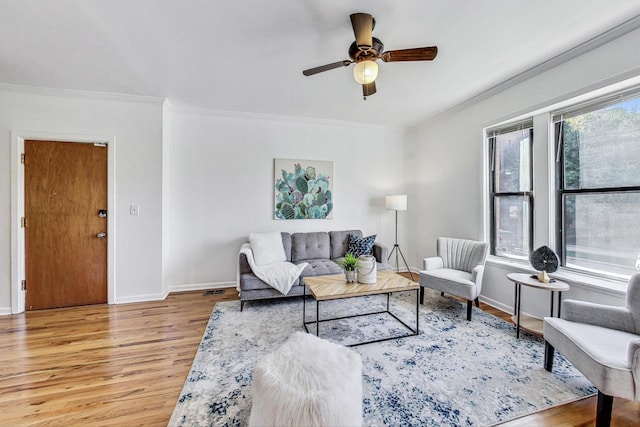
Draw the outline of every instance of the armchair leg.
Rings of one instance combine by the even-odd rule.
[[[245,302],[243,301],[241,301],[241,313],[243,311],[243,307]]]
[[[613,396],[607,395],[598,390],[597,404],[596,423],[596,427],[609,427],[610,425],[612,412],[613,400]]]
[[[420,288],[420,295],[419,293],[420,300],[420,304],[424,304],[424,297],[425,289],[422,285]]]
[[[472,314],[473,300],[468,300],[467,303],[467,320],[471,322]]]
[[[555,350],[553,346],[546,341],[545,342],[544,364],[545,371],[546,369],[548,372],[552,372],[553,364],[554,352]]]
[[[474,300],[476,307],[480,308],[479,300],[477,296],[475,300]]]

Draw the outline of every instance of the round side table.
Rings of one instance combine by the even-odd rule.
[[[557,317],[561,316],[561,306],[562,292],[570,290],[569,284],[558,280],[548,283],[541,283],[537,278],[525,273],[508,273],[507,278],[515,284],[514,313],[512,319],[516,324],[516,338],[519,338],[521,328],[540,334],[542,333],[542,320],[520,314],[521,306],[521,289],[522,285],[534,288],[550,291],[550,316],[554,318],[554,307],[555,293],[558,292]]]

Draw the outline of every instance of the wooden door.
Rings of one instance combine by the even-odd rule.
[[[86,143],[35,141],[25,141],[25,218],[26,310],[107,303],[107,217],[99,214],[99,210],[107,210],[107,147]]]

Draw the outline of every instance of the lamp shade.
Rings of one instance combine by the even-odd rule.
[[[386,198],[386,209],[393,210],[407,210],[407,195],[387,195]]]
[[[368,60],[363,61],[359,62],[354,66],[353,71],[355,80],[360,84],[368,84],[372,82],[377,78],[378,72],[378,65],[374,61]]]

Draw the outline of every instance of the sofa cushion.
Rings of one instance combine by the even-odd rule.
[[[353,234],[359,237],[364,236],[360,230],[347,230],[345,231],[333,231],[329,232],[330,241],[331,249],[331,259],[343,257],[347,253],[349,245],[349,235]]]
[[[271,264],[277,262],[283,262],[287,260],[282,240],[282,236],[280,232],[268,232],[266,233],[251,233],[249,236],[251,247],[255,264],[261,266]]]
[[[360,237],[354,234],[350,234],[349,239],[349,243],[348,252],[352,253],[356,257],[363,255],[371,255],[373,252],[373,246],[375,242],[377,235],[373,235],[366,237]]]
[[[291,261],[291,249],[292,245],[291,234],[286,232],[281,233],[282,237],[282,241],[285,252],[286,257],[286,261]]]
[[[301,278],[314,276],[335,274],[339,274],[343,272],[342,268],[334,262],[328,259],[320,259],[304,260],[309,264],[302,272],[300,276]]]
[[[303,261],[324,258],[328,260],[330,257],[330,243],[329,234],[325,232],[307,232],[305,233],[294,233],[292,236],[292,253],[291,261],[297,263]]]

